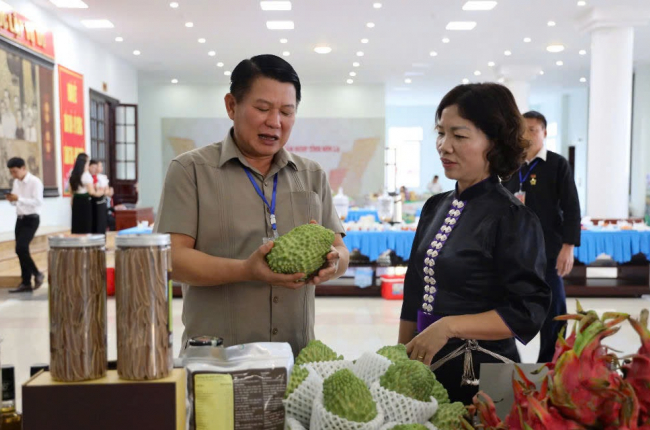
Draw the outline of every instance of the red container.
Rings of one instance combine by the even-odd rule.
[[[402,300],[403,298],[404,283],[405,275],[382,275],[381,278],[381,294],[384,299],[391,300]]]
[[[115,292],[115,269],[113,268],[107,268],[106,276],[107,282],[107,295],[110,296],[114,296]]]

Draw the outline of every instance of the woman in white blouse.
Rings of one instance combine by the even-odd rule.
[[[93,183],[93,179],[89,172],[89,158],[87,154],[81,153],[77,158],[69,180],[70,188],[73,194],[72,209],[72,221],[71,232],[74,234],[87,234],[92,233],[93,223],[92,202],[91,197],[100,197],[104,195],[104,191],[96,189]]]

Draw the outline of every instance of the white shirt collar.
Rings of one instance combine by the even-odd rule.
[[[547,161],[547,157],[548,151],[544,145],[540,151],[539,151],[535,157],[534,157],[529,161],[527,161],[527,164],[529,164],[533,162],[534,160],[538,158],[544,161]]]
[[[28,183],[33,175],[29,172],[27,172],[24,178],[20,182],[24,183]]]

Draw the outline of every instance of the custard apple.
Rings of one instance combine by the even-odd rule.
[[[326,263],[326,256],[330,252],[335,239],[335,232],[316,224],[307,224],[295,228],[288,233],[275,240],[272,250],[266,257],[269,266],[273,272],[283,274],[290,274],[303,273],[307,276],[302,280],[307,279],[321,268]]]
[[[323,384],[323,401],[325,409],[331,413],[345,419],[355,422],[367,423],[376,418],[378,413],[376,404],[369,390],[364,381],[355,376],[349,369],[343,369],[336,372],[325,380]]]
[[[400,361],[409,360],[409,357],[406,351],[406,346],[401,344],[393,346],[387,346],[383,347],[377,351],[377,354],[381,355],[388,359],[392,362],[395,363]]]
[[[436,414],[432,417],[430,421],[434,426],[440,430],[457,430],[462,429],[462,419],[467,413],[465,406],[460,402],[440,404]]]
[[[413,399],[424,402],[430,402],[433,395],[434,397],[434,388],[437,381],[434,374],[426,365],[418,361],[408,360],[398,362],[390,366],[386,372],[380,379],[380,385],[387,390],[393,391]]]
[[[333,361],[343,360],[343,356],[338,355],[330,348],[318,340],[312,340],[299,354],[295,361],[296,366],[302,365],[307,363]]]
[[[290,377],[286,392],[285,393],[285,399],[289,397],[302,383],[309,375],[309,371],[305,367],[299,366],[294,366],[293,371]]]

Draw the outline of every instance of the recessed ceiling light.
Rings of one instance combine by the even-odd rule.
[[[581,7],[584,6],[586,6],[587,3],[585,2],[587,1],[581,0],[577,2],[577,5]]]
[[[476,76],[480,76],[482,74],[481,71],[477,70],[474,72],[475,77]]]
[[[470,81],[468,80],[470,79],[464,78],[462,81],[463,84],[469,84]]]
[[[556,45],[551,45],[547,46],[547,51],[553,53],[558,53],[564,51],[565,47],[563,45],[559,44],[554,44]]]
[[[359,57],[363,57],[364,56],[364,52],[360,51],[359,51],[355,54]]]
[[[445,38],[442,39],[442,42],[445,43],[450,43],[450,39],[445,37]]]
[[[176,84],[178,83],[178,79],[172,79],[171,82],[172,84]]]
[[[559,60],[561,61],[557,61],[556,64],[558,66],[562,66],[564,65],[563,61]]]
[[[501,83],[505,83],[505,78],[502,77],[498,79],[498,82]]]
[[[544,75],[546,73],[542,70],[540,70],[539,74],[542,75]]]
[[[141,55],[141,52],[138,50],[134,50],[133,53],[133,55],[137,56]]]
[[[452,21],[447,24],[446,28],[447,30],[462,31],[467,31],[471,30],[475,28],[477,24],[476,22],[469,21],[463,22],[465,21]]]
[[[224,71],[224,75],[226,76],[230,76],[231,75],[231,71]]]
[[[198,40],[198,44],[199,43],[203,44],[206,43],[206,39],[204,38],[199,38]]]
[[[489,63],[488,61],[488,66],[490,67],[494,67],[496,65],[495,62],[491,61]]]
[[[463,10],[468,11],[486,11],[494,9],[497,5],[497,1],[468,1],[463,5]]]
[[[81,0],[50,0],[54,5],[60,8],[69,8],[84,9],[88,8],[88,5]]]
[[[376,25],[372,22],[369,22],[365,25],[369,28],[374,28],[375,26]]]
[[[194,27],[194,23],[192,22],[186,22],[185,25],[187,28],[191,28]]]
[[[316,53],[323,54],[327,54],[331,52],[332,50],[332,48],[328,46],[321,46],[314,48],[314,50]]]
[[[284,38],[282,38],[281,40],[280,38],[280,43],[284,44],[288,43],[288,39]]]
[[[272,30],[293,30],[294,28],[294,22],[292,21],[267,21],[266,23],[267,29]]]
[[[548,21],[547,25],[550,27],[552,27],[556,26],[556,22],[554,21]]]
[[[532,42],[532,39],[530,37],[526,37],[525,39],[524,37],[524,43],[528,43]]]
[[[347,82],[349,84],[353,84],[354,82],[354,80],[352,79],[347,79],[346,83]]]
[[[581,83],[586,83],[587,81],[588,80],[584,77],[581,77],[580,80]]]
[[[353,67],[360,67],[360,63],[358,62],[353,62]]]
[[[382,3],[377,2],[373,4],[373,6],[375,9],[379,9],[382,8]]]
[[[212,56],[216,56],[216,52],[214,51],[210,51],[209,50],[208,55],[214,57]]]
[[[224,67],[224,63],[222,62],[218,62],[217,65],[217,67]]]
[[[365,38],[363,39],[361,39],[361,43],[364,44],[365,44],[369,43],[369,39]]]
[[[81,21],[83,25],[87,28],[92,29],[99,29],[114,28],[114,26],[112,22],[106,19],[98,19],[96,20],[83,20]]]
[[[118,37],[115,38],[115,41],[118,42],[122,42],[124,41],[123,37],[118,36]]]
[[[511,56],[512,54],[513,53],[509,50],[505,50],[507,51],[504,51],[504,55],[507,56]]]
[[[175,2],[171,2],[170,5],[171,8],[177,8],[179,7],[179,3]]]
[[[435,51],[431,51],[429,55],[432,57],[435,57],[439,54]]]
[[[585,50],[580,50],[579,53],[579,55],[583,55],[583,56],[587,54],[587,51]]]
[[[262,10],[267,11],[288,11],[292,9],[291,1],[260,1],[260,5]]]
[[[288,51],[283,51],[282,55],[286,57],[286,56],[290,56],[290,52]]]
[[[354,77],[357,75],[356,72],[351,72],[350,71],[349,76]]]
[[[403,81],[407,84],[411,84],[412,82],[413,81],[409,78],[407,78]]]

